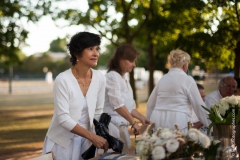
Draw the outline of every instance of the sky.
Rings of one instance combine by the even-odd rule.
[[[27,39],[26,40],[26,44],[27,42],[28,46],[22,47],[22,52],[28,56],[37,53],[45,52],[49,50],[50,44],[51,42],[59,37],[60,38],[66,38],[68,34],[70,36],[71,36],[80,31],[84,31],[84,27],[82,26],[67,26],[67,25],[66,21],[62,20],[58,21],[57,23],[61,25],[66,25],[67,27],[62,28],[58,28],[55,24],[55,23],[51,18],[50,16],[44,16],[46,17],[42,17],[37,23],[28,22],[30,23],[23,22],[24,27],[29,31],[29,34]],[[76,8],[83,12],[87,10],[87,1],[85,0],[66,0],[66,1],[60,4],[59,3],[59,7],[63,7]]]

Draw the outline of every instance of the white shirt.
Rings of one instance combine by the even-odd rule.
[[[136,104],[134,99],[133,96],[133,92],[128,80],[127,80],[118,73],[115,71],[111,71],[106,74],[106,88],[105,97],[104,112],[109,114],[112,118],[111,120],[115,125],[119,126],[125,124],[123,125],[128,125],[128,121],[116,112],[115,110],[123,106],[127,106],[126,107],[131,114],[131,111],[136,108]]]
[[[162,123],[169,128],[173,128],[174,124],[181,123],[183,129],[187,124],[190,119],[184,118],[183,120],[183,115],[191,116],[190,105],[192,106],[197,116],[204,125],[208,126],[210,123],[208,119],[206,111],[200,105],[206,106],[202,99],[198,90],[196,83],[193,78],[187,75],[182,69],[178,68],[171,68],[168,73],[163,76],[155,87],[150,96],[147,103],[147,110],[146,117],[149,118],[155,123],[159,123],[160,122],[154,122],[154,118],[158,121],[162,117]],[[154,111],[156,114],[158,110],[159,115],[155,114],[154,113],[154,117],[151,117]],[[164,113],[162,116],[160,113]]]
[[[223,97],[221,95],[219,90],[217,90],[207,95],[205,98],[205,99],[206,106],[209,110],[211,106],[219,102],[221,98],[222,100]]]

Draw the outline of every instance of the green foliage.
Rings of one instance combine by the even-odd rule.
[[[22,21],[30,21],[35,22],[39,20],[42,16],[49,14],[51,14],[54,9],[56,13],[57,9],[52,7],[52,1],[50,0],[40,0],[36,1],[28,0],[1,0],[0,3],[0,56],[0,60],[6,64],[9,65],[20,61],[18,54],[20,46],[22,46],[26,45],[25,41],[28,35],[28,31],[23,27]],[[59,0],[54,0],[57,1]]]
[[[204,150],[203,154],[204,153],[205,160],[214,160],[216,159],[217,151],[218,147],[221,145],[220,141],[216,140],[211,140],[211,143],[209,147],[205,149]]]
[[[222,1],[221,5],[215,1],[207,1],[201,10],[201,22],[203,23],[196,27],[194,32],[183,35],[183,34],[179,35],[177,42],[177,46],[182,46],[183,49],[192,54],[193,59],[197,59],[194,61],[203,59],[206,63],[206,68],[210,69],[215,66],[220,70],[225,68],[234,69],[234,53],[233,51],[236,46],[237,42],[240,41],[240,30],[239,26],[240,22],[239,16],[239,2],[235,1]]]
[[[208,113],[209,119],[211,122],[210,126],[208,126],[208,135],[210,131],[212,126],[215,124],[239,124],[240,122],[240,100],[240,96],[230,96],[232,97],[227,97],[223,98],[217,103],[215,104],[209,109],[203,106],[202,106]],[[236,121],[233,121],[234,120]]]
[[[67,43],[65,38],[62,39],[58,38],[54,40],[50,43],[50,47],[49,51],[54,52],[66,52],[66,47]]]

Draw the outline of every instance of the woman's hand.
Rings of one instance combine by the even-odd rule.
[[[147,124],[151,124],[151,121],[144,116],[140,119],[139,119],[143,125]]]
[[[106,139],[104,139],[104,138],[93,133],[92,133],[90,141],[91,141],[96,148],[100,149],[104,149],[104,151],[107,151],[109,147],[109,145]]]
[[[138,125],[139,124],[135,122],[132,126],[131,128],[135,129],[134,130],[134,134],[136,135],[140,134],[140,129],[142,128]]]

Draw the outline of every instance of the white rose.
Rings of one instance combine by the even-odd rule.
[[[169,139],[166,144],[166,147],[168,151],[172,153],[176,151],[178,149],[179,145],[179,141],[175,139]]]
[[[201,133],[198,129],[194,128],[190,128],[188,132],[193,132],[197,134],[201,134]]]
[[[139,141],[136,145],[136,151],[137,155],[141,156],[142,155],[142,151],[144,148],[144,146],[145,142],[143,141]]]
[[[171,130],[167,128],[164,128],[160,136],[161,137],[164,139],[168,139],[172,138],[173,134]]]
[[[209,147],[211,142],[210,141],[209,137],[204,134],[200,134],[202,135],[199,135],[199,141],[202,147],[205,148]]]
[[[145,141],[147,141],[152,143],[157,141],[158,139],[159,141],[159,137],[156,135],[152,135],[152,137],[150,137],[150,138]]]
[[[236,97],[238,101],[238,105],[240,105],[240,96],[236,96]]]
[[[230,98],[229,96],[229,104],[236,105],[238,104],[238,100],[235,96],[231,96]]]
[[[155,147],[152,151],[152,155],[154,160],[157,159],[164,159],[165,157],[165,151],[163,147],[162,146],[159,146]]]
[[[139,156],[143,155],[147,155],[148,153],[149,147],[149,143],[144,141],[141,141],[137,143],[136,148],[137,155],[141,155]]]
[[[218,106],[219,109],[224,109],[225,111],[229,109],[229,103],[227,102],[222,102],[224,103],[219,103]]]
[[[223,107],[221,107],[218,109],[221,115],[224,116],[226,112],[226,109]]]
[[[197,133],[195,132],[190,132],[189,131],[188,136],[191,142],[192,141],[193,141],[197,143],[199,141],[199,137]]]
[[[160,139],[158,139],[154,144],[154,146],[163,146],[166,142],[166,140]]]

